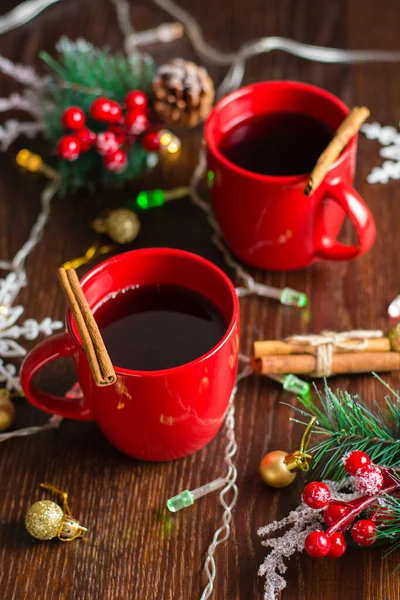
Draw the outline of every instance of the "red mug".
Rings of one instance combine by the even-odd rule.
[[[236,376],[239,339],[239,303],[233,284],[219,268],[202,257],[179,250],[159,248],[130,251],[109,259],[95,267],[82,279],[81,286],[92,310],[107,297],[128,287],[155,283],[179,285],[194,290],[208,298],[219,308],[227,324],[226,333],[217,345],[203,356],[178,367],[155,371],[135,371],[114,366],[117,377],[115,385],[104,387],[96,387],[73,317],[68,309],[66,315],[66,331],[44,341],[33,349],[25,359],[21,369],[21,382],[27,398],[36,407],[46,412],[80,420],[95,420],[109,441],[124,453],[139,459],[161,461],[184,457],[202,448],[214,438],[223,422]],[[49,394],[34,387],[32,377],[47,363],[65,356],[73,358],[83,394],[83,399],[69,399]]]
[[[376,232],[374,220],[367,206],[352,186],[356,160],[357,136],[353,137],[338,159],[330,168],[323,182],[310,197],[303,196],[303,191],[309,175],[277,176],[262,175],[245,170],[229,161],[220,151],[221,139],[241,121],[269,113],[284,112],[300,113],[319,119],[335,131],[349,112],[348,107],[339,99],[327,91],[304,83],[287,81],[273,81],[259,83],[242,88],[228,95],[215,105],[205,125],[205,136],[208,152],[208,167],[214,174],[211,193],[214,212],[226,242],[232,252],[248,264],[271,270],[290,270],[302,268],[319,259],[342,260],[351,259],[367,251],[373,244]],[[346,214],[356,230],[358,240],[355,246],[347,246],[337,241],[337,237]]]

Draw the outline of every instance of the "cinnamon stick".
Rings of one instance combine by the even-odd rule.
[[[106,386],[114,384],[116,380],[116,375],[105,345],[98,327],[81,287],[75,270],[60,268],[58,272],[59,279],[65,296],[76,323],[85,351],[93,377],[97,386]]]
[[[337,130],[337,132],[324,151],[319,157],[315,166],[304,189],[303,193],[307,196],[312,194],[322,182],[329,168],[339,156],[342,151],[347,145],[352,137],[358,132],[361,126],[370,115],[369,109],[365,107],[355,107],[346,117]]]
[[[332,358],[332,364],[331,368],[332,374],[359,373],[382,372],[388,372],[400,369],[400,353],[396,352],[348,352],[350,353],[334,354]],[[253,358],[251,362],[253,370],[261,374],[267,375],[292,373],[298,375],[306,375],[315,376],[317,361],[315,356],[308,354],[295,354],[291,355],[282,355],[264,356],[260,358]]]
[[[253,354],[256,359],[264,356],[277,355],[306,354],[316,354],[316,346],[305,342],[288,342],[277,340],[269,340],[267,341],[256,341],[253,345]],[[346,340],[346,346],[354,346],[354,350],[350,349],[345,349],[340,348],[333,346],[333,353],[362,352],[389,352],[391,349],[390,339],[386,337],[381,338],[374,338],[365,340],[365,346],[360,346],[360,339]]]

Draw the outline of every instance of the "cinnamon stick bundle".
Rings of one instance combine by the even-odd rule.
[[[303,193],[307,196],[312,194],[322,182],[329,168],[339,156],[342,151],[347,145],[352,137],[358,132],[361,126],[370,115],[369,109],[365,107],[355,107],[348,115],[341,124],[337,130],[335,135],[324,151],[319,157],[315,166],[304,189]]]
[[[106,386],[114,384],[116,380],[116,375],[99,329],[81,287],[75,270],[71,268],[69,269],[60,268],[58,271],[59,280],[65,296],[76,323],[86,354],[93,377],[97,386]]]
[[[350,352],[333,355],[330,369],[332,374],[359,373],[384,372],[388,372],[400,369],[400,353],[396,352]],[[255,372],[266,375],[285,374],[289,373],[297,375],[305,375],[316,376],[317,362],[316,356],[309,354],[293,354],[289,355],[278,355],[264,356],[260,358],[252,358],[251,365]]]
[[[258,358],[274,355],[309,354],[316,354],[316,346],[310,343],[291,341],[267,340],[265,341],[256,341],[253,345],[253,357]],[[351,347],[354,346],[354,350],[358,352],[389,352],[391,349],[391,344],[389,338],[385,337],[375,338],[365,340],[365,346],[360,346],[360,339],[346,340],[347,349],[335,346],[333,348],[333,353],[345,353],[353,350]]]

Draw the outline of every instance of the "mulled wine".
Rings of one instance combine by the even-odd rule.
[[[150,371],[172,368],[189,362],[203,355],[213,348],[223,337],[227,329],[227,324],[217,307],[204,296],[192,290],[174,285],[152,284],[129,288],[110,297],[96,308],[94,313],[110,357],[114,366],[134,370]]]
[[[304,114],[288,112],[275,112],[251,118],[240,122],[225,134],[220,145],[220,152],[231,162],[248,171],[264,175],[281,176],[305,174],[311,172],[319,156],[334,136],[334,131],[323,122],[315,118]]]

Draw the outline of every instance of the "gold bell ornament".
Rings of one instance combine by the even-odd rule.
[[[25,525],[28,532],[32,537],[41,540],[50,540],[56,537],[61,541],[69,542],[85,535],[87,531],[86,527],[81,526],[77,520],[72,516],[70,508],[68,504],[68,495],[49,484],[41,483],[40,487],[48,490],[59,496],[62,501],[62,507],[58,504],[49,500],[42,500],[34,503],[28,510],[25,517]]]
[[[307,427],[301,441],[300,449],[291,453],[279,450],[272,451],[265,455],[260,464],[260,474],[265,483],[275,488],[282,488],[291,484],[295,479],[298,469],[306,473],[310,468],[309,460],[313,457],[305,452],[307,448],[311,437],[313,427],[317,419],[313,417]]]
[[[0,388],[0,432],[3,432],[10,428],[13,423],[15,415],[15,409],[14,405],[11,400],[11,395],[9,391],[4,388]]]

